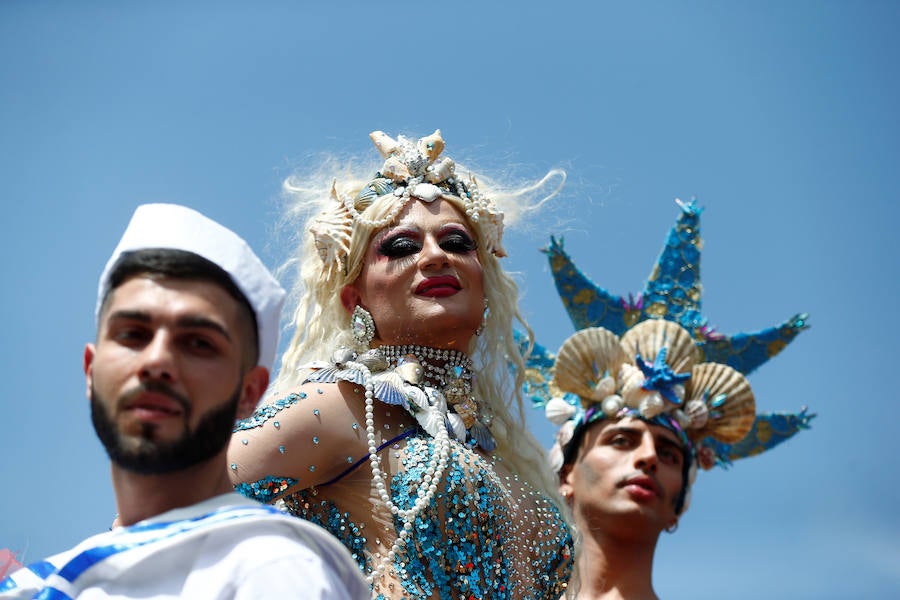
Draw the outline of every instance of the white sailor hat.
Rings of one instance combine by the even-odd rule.
[[[226,272],[246,297],[255,312],[257,322],[259,343],[259,365],[272,369],[278,345],[280,312],[285,298],[285,291],[244,240],[235,233],[192,209],[174,204],[148,204],[137,207],[126,230],[103,270],[99,282],[96,314],[98,318],[103,300],[107,293],[112,268],[123,253],[145,249],[160,248],[188,251],[198,255],[216,264]]]

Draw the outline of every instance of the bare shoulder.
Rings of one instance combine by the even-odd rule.
[[[299,489],[321,484],[335,476],[345,468],[348,456],[360,457],[366,453],[364,418],[364,392],[361,386],[346,382],[331,383],[309,382],[271,396],[260,405],[251,417],[237,422],[228,453],[232,479],[234,484],[277,481],[284,492],[288,488]]]

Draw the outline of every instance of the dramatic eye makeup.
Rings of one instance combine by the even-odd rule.
[[[377,243],[377,254],[390,258],[400,258],[414,254],[420,250],[422,245],[416,235],[411,232],[405,231],[400,231],[387,235]]]
[[[467,253],[475,250],[477,245],[474,239],[464,229],[453,227],[443,233],[439,243],[442,249],[449,252],[458,253]]]
[[[420,251],[423,246],[423,233],[412,229],[399,228],[387,233],[380,239],[376,241],[376,250],[378,254],[391,259],[407,257]],[[476,250],[477,244],[474,238],[463,228],[457,225],[449,225],[442,228],[437,234],[438,244],[444,251],[455,254],[465,254]]]

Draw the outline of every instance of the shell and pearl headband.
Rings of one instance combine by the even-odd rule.
[[[607,329],[595,327],[579,330],[564,342],[557,356],[551,387],[555,393],[545,406],[546,417],[560,427],[550,455],[551,465],[558,472],[572,452],[570,445],[588,424],[603,419],[638,418],[670,428],[684,441],[689,452],[696,448],[696,462],[704,469],[712,468],[720,458],[711,447],[696,443],[710,437],[728,445],[741,440],[752,428],[755,416],[755,401],[748,380],[735,369],[721,363],[700,362],[700,353],[689,333],[678,324],[663,320],[648,320],[634,326],[620,338]]]
[[[414,141],[400,135],[395,139],[380,131],[371,132],[370,137],[385,160],[382,167],[354,198],[340,193],[333,181],[330,195],[333,204],[314,219],[310,227],[320,258],[329,270],[333,267],[346,270],[353,224],[358,223],[373,229],[380,229],[394,222],[405,206],[414,199],[429,203],[439,199],[457,198],[462,201],[468,219],[472,225],[479,228],[487,251],[498,257],[507,256],[502,246],[503,214],[490,199],[482,196],[473,177],[464,181],[456,175],[454,160],[440,156],[445,146],[439,129],[432,134]],[[393,197],[393,204],[388,214],[377,220],[366,219],[361,215],[376,200],[387,196]]]

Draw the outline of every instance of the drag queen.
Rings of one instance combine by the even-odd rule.
[[[374,132],[371,137],[385,161],[379,171],[366,179],[343,177],[319,191],[306,180],[287,182],[295,196],[294,215],[311,215],[301,228],[292,340],[270,398],[252,416],[237,425],[229,454],[236,489],[253,498],[282,504],[289,512],[326,527],[348,547],[370,583],[375,598],[559,598],[564,591],[572,562],[570,532],[554,501],[556,485],[539,445],[524,427],[521,386],[524,369],[513,333],[513,320],[520,321],[516,285],[501,267],[503,220],[500,203],[518,198],[516,194],[491,193],[441,153],[444,146],[439,131],[418,141]]]

